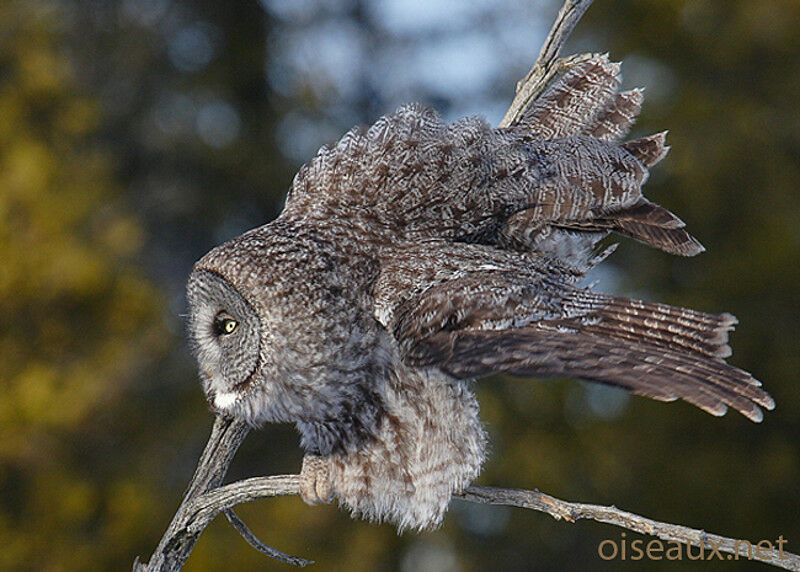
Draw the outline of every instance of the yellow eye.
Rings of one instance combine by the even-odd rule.
[[[221,314],[216,317],[214,321],[214,331],[217,336],[228,335],[234,332],[238,325],[237,321],[226,314]]]

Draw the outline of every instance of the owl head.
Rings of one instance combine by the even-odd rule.
[[[261,227],[214,248],[196,263],[187,284],[188,318],[188,334],[205,394],[213,409],[244,419],[257,426],[265,422],[294,421],[303,408],[302,400],[295,395],[307,384],[288,370],[304,368],[286,348],[297,345],[296,337],[283,325],[292,318],[284,314],[292,308],[292,301],[286,286],[291,280],[286,271],[292,267],[283,263],[291,250],[276,237],[269,227]]]
[[[363,343],[371,338],[357,318],[352,300],[347,297],[342,275],[318,243],[277,221],[232,240],[212,250],[196,263],[187,285],[189,336],[206,396],[212,408],[258,425],[267,422],[293,422],[325,419],[347,410],[349,397],[357,392],[360,379],[353,369],[369,360],[369,350]]]

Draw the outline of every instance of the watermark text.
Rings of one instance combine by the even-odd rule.
[[[604,560],[693,560],[732,560],[747,559],[768,560],[785,558],[784,548],[788,541],[781,534],[776,541],[762,540],[754,544],[746,540],[735,540],[732,547],[729,540],[708,538],[701,544],[692,542],[688,538],[683,541],[654,539],[646,540],[638,538],[629,540],[623,531],[619,539],[605,539],[599,543],[597,551],[600,558]]]

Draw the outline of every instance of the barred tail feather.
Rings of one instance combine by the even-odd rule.
[[[650,303],[576,289],[562,301],[565,318],[542,321],[524,327],[504,329],[468,329],[439,332],[422,339],[408,349],[406,359],[416,365],[436,367],[457,378],[472,378],[500,372],[524,376],[551,376],[566,375],[622,387],[634,393],[665,401],[683,399],[715,415],[723,415],[729,405],[757,423],[763,418],[761,408],[774,409],[774,402],[752,375],[725,362],[724,358],[731,354],[727,336],[738,321],[730,314],[713,314],[661,304]]]
[[[594,124],[596,120],[613,102],[621,81],[620,72],[621,64],[611,62],[606,54],[593,56],[567,71],[558,79],[535,101],[522,117],[521,123],[530,129],[536,135],[545,139],[556,139],[585,133],[588,126]]]
[[[667,130],[647,137],[625,142],[621,146],[627,151],[636,157],[645,167],[650,168],[658,163],[666,156],[670,149],[666,144]]]
[[[700,242],[683,229],[670,229],[629,221],[625,221],[615,226],[615,231],[624,235],[660,249],[670,254],[682,256],[694,256],[706,251]]]
[[[643,198],[643,199],[630,208],[608,215],[603,223],[618,233],[632,238],[670,253],[683,256],[693,256],[705,251],[705,247],[684,229],[685,223],[670,211]]]
[[[639,341],[676,351],[697,353],[707,357],[722,358],[731,356],[731,349],[728,343],[729,333],[739,321],[730,313],[714,314],[657,303],[652,303],[597,293],[587,290],[577,290],[564,304],[564,310],[569,314],[581,316],[565,320],[564,324],[580,323],[582,332],[593,333],[603,333],[610,336]]]
[[[640,88],[618,92],[621,81],[621,65],[610,61],[607,54],[592,55],[589,59],[577,64],[562,75],[535,101],[522,117],[521,123],[529,128],[535,135],[547,139],[552,139],[580,135],[587,135],[607,141],[619,141],[627,134],[639,115],[644,98],[644,91]]]
[[[596,138],[608,141],[618,141],[627,135],[640,112],[644,97],[643,89],[638,88],[631,90],[617,93],[608,105],[587,128],[587,134]]]

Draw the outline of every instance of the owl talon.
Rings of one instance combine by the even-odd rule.
[[[306,455],[303,459],[302,468],[300,474],[300,493],[301,497],[307,504],[312,505],[320,503],[329,503],[333,498],[333,489],[330,477],[329,459],[314,455]]]

